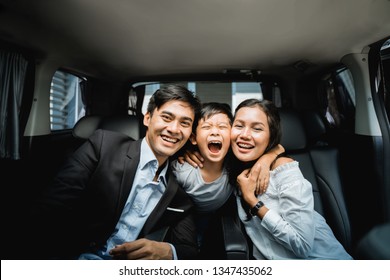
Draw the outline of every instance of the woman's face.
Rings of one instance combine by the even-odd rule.
[[[268,145],[270,136],[268,120],[266,114],[257,106],[252,107],[244,107],[238,110],[236,113],[231,132],[231,145],[233,153],[240,161],[247,162],[257,160],[264,152]]]

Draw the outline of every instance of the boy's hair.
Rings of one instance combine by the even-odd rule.
[[[168,85],[164,86],[157,90],[155,92],[150,99],[147,108],[147,112],[153,115],[154,110],[158,109],[166,103],[175,100],[184,102],[189,104],[193,110],[195,118],[194,120],[193,127],[196,127],[199,117],[201,107],[201,103],[198,97],[192,92],[185,87],[181,85]]]
[[[230,105],[226,103],[213,102],[209,102],[203,104],[201,109],[199,119],[201,119],[205,120],[211,117],[216,114],[224,114],[228,117],[230,125],[232,125],[233,120],[233,116],[232,114]],[[194,133],[196,131],[196,127],[194,125],[193,130]]]
[[[207,119],[212,116],[219,113],[227,115],[231,124],[233,121],[233,114],[232,114],[230,105],[226,103],[214,102],[206,102],[208,103],[203,103],[201,110],[200,118],[205,119]]]
[[[280,143],[282,134],[280,120],[280,116],[277,108],[274,103],[268,100],[261,100],[252,98],[254,99],[247,99],[243,101],[239,104],[235,110],[235,116],[239,109],[246,107],[250,107],[252,108],[257,106],[261,110],[266,114],[269,127],[270,131],[270,136],[269,143],[264,153],[267,153],[271,149],[275,147]]]

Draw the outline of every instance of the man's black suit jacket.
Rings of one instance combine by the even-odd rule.
[[[104,244],[113,232],[121,214],[131,189],[140,158],[141,140],[134,141],[122,134],[98,129],[68,160],[55,178],[54,182],[32,208],[32,227],[36,229],[34,244],[38,246],[33,254],[38,258],[77,258],[78,254],[88,251],[92,252]],[[179,259],[189,259],[196,258],[196,231],[192,214],[193,205],[189,197],[178,184],[169,167],[167,177],[168,185],[161,199],[147,220],[138,238],[141,238],[169,225],[169,229],[163,240],[174,245]]]

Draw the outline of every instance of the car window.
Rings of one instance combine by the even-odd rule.
[[[55,72],[55,73],[52,79],[50,93],[50,116],[51,130],[53,131],[73,128],[78,119],[80,119],[85,113],[84,105],[81,96],[81,83],[84,79],[69,73],[59,70]]]
[[[323,115],[329,126],[335,128],[341,128],[353,131],[355,120],[355,90],[352,75],[348,68],[342,67],[333,72],[328,74],[323,78],[320,93],[323,109]]]
[[[388,120],[390,120],[390,66],[390,40],[387,40],[383,45],[381,49],[381,62],[380,66],[381,72],[381,76],[383,81],[381,85],[383,90],[379,90],[378,93],[380,96],[383,102],[387,115]]]
[[[193,82],[187,81],[189,82],[176,82],[176,84],[182,84],[197,95],[203,103],[208,102],[220,102],[229,104],[233,111],[240,102],[248,98],[256,98],[263,99],[263,94],[261,84],[262,83],[256,82]],[[145,114],[149,100],[153,93],[163,85],[163,83],[154,82],[156,83],[150,83],[145,85],[145,94],[142,109],[142,113]]]

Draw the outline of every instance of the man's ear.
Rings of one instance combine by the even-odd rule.
[[[194,133],[191,133],[190,138],[189,137],[190,142],[194,145],[197,145],[196,136]]]
[[[150,123],[151,116],[150,112],[147,112],[144,116],[143,123],[147,128],[149,125],[149,121]]]

